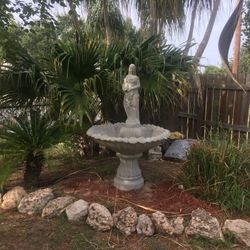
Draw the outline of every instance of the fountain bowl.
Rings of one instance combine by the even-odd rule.
[[[135,155],[140,154],[154,147],[158,146],[161,142],[169,137],[170,131],[160,127],[154,125],[148,124],[144,125],[140,125],[137,127],[127,128],[126,123],[116,123],[114,124],[108,123],[105,124],[92,126],[87,132],[87,135],[94,139],[98,143],[114,151],[123,155]],[[141,134],[135,133],[134,135],[127,137],[124,135],[122,135],[122,131],[126,128],[132,131],[141,130],[142,132]]]

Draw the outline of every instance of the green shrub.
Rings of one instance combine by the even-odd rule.
[[[199,145],[192,148],[187,161],[180,178],[185,187],[198,197],[212,202],[216,202],[226,208],[239,211],[249,211],[250,207],[250,191],[249,187],[250,183],[250,146],[244,143],[238,147],[235,143],[231,141],[225,136],[220,136],[211,136],[208,140],[200,142]]]
[[[17,117],[13,117],[7,121],[3,121],[0,125],[0,187],[1,189],[9,176],[18,168],[22,166],[24,167],[24,181],[27,186],[31,186],[36,185],[46,158],[45,151],[63,140],[61,131],[58,123],[50,120],[51,119],[44,114],[43,116],[39,111],[31,111]]]

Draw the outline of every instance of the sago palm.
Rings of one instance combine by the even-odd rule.
[[[0,132],[0,185],[2,186],[12,172],[16,170],[16,168],[23,166],[24,168],[24,181],[27,186],[32,186],[36,184],[40,175],[43,166],[45,161],[45,150],[60,142],[62,139],[58,123],[52,121],[45,115],[41,115],[39,111],[31,111],[18,117],[14,117],[11,119],[2,122]]]

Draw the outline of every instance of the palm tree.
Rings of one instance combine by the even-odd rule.
[[[120,7],[115,4],[111,4],[111,2],[109,1],[96,1],[95,4],[91,4],[88,8],[87,25],[91,26],[92,32],[97,32],[95,33],[100,34],[100,37],[105,39],[107,45],[111,44],[111,39],[124,37],[124,19],[119,8]]]
[[[105,118],[114,122],[115,122],[125,116],[122,106],[122,95],[121,84],[127,72],[129,64],[134,63],[137,67],[137,73],[141,80],[141,113],[145,115],[144,119],[149,118],[141,122],[146,122],[150,120],[154,117],[155,111],[163,102],[172,106],[176,103],[178,93],[185,84],[185,76],[191,66],[191,57],[184,57],[182,49],[178,49],[173,46],[167,44],[157,36],[153,36],[146,38],[140,38],[133,42],[132,41],[124,42],[120,41],[119,43],[115,42],[110,44],[110,45],[106,50],[104,59],[100,66],[109,70],[109,77],[104,86],[105,87],[97,89],[98,95],[101,100],[101,104],[102,112]],[[173,76],[180,83],[177,87],[173,81]]]
[[[214,25],[218,10],[219,6],[220,6],[221,0],[214,0],[214,2],[210,17],[208,24],[206,29],[202,40],[199,45],[194,57],[193,61],[194,65],[196,65],[197,66],[206,47],[208,42]]]
[[[149,29],[151,35],[154,34],[161,34],[164,30],[167,25],[170,28],[179,28],[183,26],[183,22],[185,15],[184,8],[185,4],[185,0],[176,1],[172,0],[164,1],[166,0],[156,0],[158,1],[150,0],[135,0],[135,5],[138,11],[141,21],[141,26],[144,28]],[[129,1],[132,2],[134,1]]]
[[[62,139],[62,135],[60,132],[58,123],[53,121],[45,115],[41,115],[40,111],[29,110],[22,115],[15,117],[6,121],[2,121],[0,132],[0,186],[2,187],[4,183],[11,173],[17,168],[23,165],[24,167],[24,177],[25,185],[29,187],[36,185],[45,161],[45,150],[60,142]]]
[[[65,42],[60,42],[56,44],[52,54],[48,61],[46,72],[46,77],[50,92],[54,94],[58,99],[60,104],[60,110],[61,118],[65,120],[83,125],[84,122],[93,123],[95,117],[98,112],[98,100],[95,92],[96,86],[100,80],[99,67],[101,52],[101,45],[95,40],[84,35],[80,35],[76,40]]]
[[[213,0],[189,0],[187,1],[186,2],[186,6],[187,10],[191,10],[191,18],[190,27],[186,44],[185,50],[185,54],[187,55],[192,44],[193,34],[196,17],[202,13],[202,11],[206,11],[209,10],[211,11],[213,4]]]
[[[123,20],[119,7],[119,0],[85,0],[82,2],[84,2],[86,9],[88,13],[87,21],[92,25],[90,26],[94,25],[97,28],[102,29],[100,30],[104,29],[106,44],[109,45],[111,41],[112,37],[113,31],[117,30],[117,27],[121,27]],[[127,2],[126,0],[121,2],[124,6],[128,3]],[[118,30],[120,30],[121,31],[122,30],[118,28]]]

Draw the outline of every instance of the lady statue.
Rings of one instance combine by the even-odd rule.
[[[136,74],[136,68],[134,64],[129,65],[129,71],[127,76],[125,77],[124,82],[122,86],[122,88],[125,94],[123,103],[124,107],[127,117],[126,124],[130,126],[139,125],[140,125],[139,114],[139,94],[138,90],[140,87],[140,82],[139,78]]]

